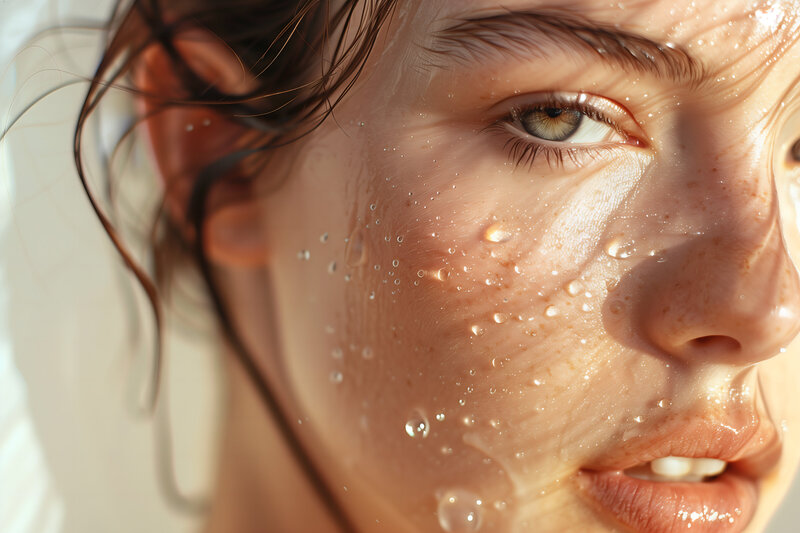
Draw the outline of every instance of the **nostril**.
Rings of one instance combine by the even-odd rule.
[[[702,351],[708,351],[721,352],[736,353],[741,350],[741,346],[740,342],[730,336],[718,335],[711,335],[707,336],[698,337],[689,341],[690,346],[695,350]]]

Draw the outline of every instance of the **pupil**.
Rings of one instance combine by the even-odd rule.
[[[545,108],[544,111],[547,115],[550,118],[554,118],[558,117],[562,114],[563,110],[559,108]]]

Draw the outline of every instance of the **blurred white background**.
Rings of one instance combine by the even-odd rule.
[[[158,486],[154,418],[135,414],[133,397],[146,376],[151,353],[149,314],[141,308],[141,296],[129,278],[94,215],[73,169],[72,132],[86,85],[80,83],[43,100],[15,126],[0,148],[0,209],[10,208],[10,218],[0,239],[0,293],[7,299],[9,332],[0,334],[12,343],[15,362],[26,382],[29,406],[58,497],[63,501],[65,533],[197,532],[201,518],[177,511],[169,505]],[[110,14],[110,0],[0,0],[0,132],[16,114],[51,88],[90,75],[98,56],[99,32],[74,29],[45,37],[23,47],[35,31],[86,21],[97,24]],[[163,400],[173,419],[176,476],[182,489],[190,495],[205,495],[209,491],[221,393],[215,356],[202,346],[202,337],[194,344],[182,337],[170,338],[167,396]],[[800,532],[800,485],[798,481],[769,530],[773,533]]]

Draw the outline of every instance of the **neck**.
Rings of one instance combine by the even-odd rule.
[[[225,420],[224,435],[219,462],[216,489],[205,533],[259,533],[265,531],[334,533],[336,529],[317,497],[314,489],[304,476],[250,381],[232,357],[228,357],[228,403]]]

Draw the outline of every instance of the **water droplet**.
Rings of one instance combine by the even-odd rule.
[[[419,270],[417,271],[417,275],[419,278],[423,278],[425,275],[425,271],[423,270]]]
[[[192,132],[195,128],[195,126],[194,125],[190,123],[191,124],[187,124],[185,128],[187,132]]]
[[[555,306],[551,305],[545,309],[545,315],[548,317],[553,317],[557,316],[559,312],[557,308]]]
[[[491,419],[489,422],[489,423],[491,427],[496,429],[497,428],[501,425],[501,421],[498,419]]]
[[[671,402],[667,399],[662,399],[657,402],[657,406],[660,408],[666,408],[670,406],[671,406]]]
[[[453,450],[451,447],[447,446],[442,446],[440,450],[440,452],[444,455],[452,455],[453,451]]]
[[[581,283],[577,280],[573,280],[566,285],[566,290],[569,295],[574,296],[578,295],[582,289]]]
[[[374,270],[376,271],[379,271],[381,268],[379,264],[375,264],[374,266]]]
[[[372,204],[370,204],[369,208],[371,211],[375,211],[377,207],[378,206],[374,203]]]
[[[427,417],[419,410],[414,410],[414,411],[406,422],[405,425],[405,431],[407,435],[413,438],[424,438],[428,436],[430,428]]]
[[[445,420],[446,416],[444,412],[438,412],[440,413],[436,413],[435,418],[437,421],[441,422]]]
[[[366,263],[367,256],[367,252],[363,234],[361,230],[357,229],[353,233],[348,240],[345,252],[345,261],[348,267],[359,267]]]
[[[398,243],[402,243],[404,239],[405,238],[401,235],[398,235],[396,239]]]
[[[454,533],[468,533],[480,530],[483,516],[482,500],[474,494],[464,489],[454,489],[446,491],[439,500],[437,508],[437,516],[441,527],[445,532]]]
[[[493,503],[493,505],[494,509],[498,511],[504,511],[507,507],[507,502],[503,500],[498,500]]]
[[[487,228],[484,233],[484,239],[489,242],[496,243],[503,243],[508,241],[512,238],[512,233],[508,231],[503,227],[501,223],[494,223]]]
[[[333,261],[328,265],[328,269],[327,270],[329,274],[334,274],[337,268],[337,263],[334,261]]]
[[[630,257],[635,251],[634,242],[627,242],[623,237],[619,236],[611,239],[606,243],[605,248],[606,253],[610,256],[619,259],[625,259]]]
[[[300,260],[304,260],[308,261],[310,259],[310,255],[311,255],[309,250],[302,250],[297,253],[297,258]]]
[[[478,336],[482,335],[484,333],[484,329],[480,326],[478,325],[474,325],[470,328],[473,334],[473,335]]]
[[[591,311],[592,309],[592,307],[587,303],[583,303],[581,307],[582,311],[587,312]]]
[[[361,354],[363,359],[371,359],[374,357],[374,353],[372,349],[372,348],[367,346],[363,348]]]
[[[325,243],[327,242],[329,238],[329,234],[326,232],[327,233],[323,233],[320,237],[320,241],[321,243]]]
[[[451,247],[449,248],[448,249],[448,253],[452,255],[453,254],[454,254],[456,250],[454,249],[456,248]]]
[[[448,270],[443,268],[439,270],[434,274],[434,277],[440,281],[444,281],[448,279],[450,275]]]
[[[509,362],[510,360],[511,359],[507,356],[503,357],[494,357],[491,362],[493,368],[501,368],[505,366],[505,364]]]
[[[536,378],[531,382],[536,386],[541,386],[544,382],[541,380],[537,378]]]
[[[633,421],[637,423],[642,423],[644,420],[644,418],[640,415],[633,417]]]
[[[343,358],[343,351],[341,348],[337,347],[332,350],[331,355],[333,358],[339,360]]]
[[[493,319],[496,323],[500,324],[506,322],[509,318],[507,314],[503,313],[496,313],[493,315]]]
[[[330,373],[329,378],[330,382],[336,384],[340,384],[343,380],[343,376],[342,372],[338,371],[334,371]]]
[[[376,296],[375,292],[373,291],[371,291],[368,296],[369,300],[375,300]]]
[[[462,422],[465,426],[470,427],[471,427],[475,424],[475,420],[474,415],[467,415],[462,418]]]

